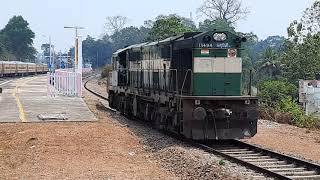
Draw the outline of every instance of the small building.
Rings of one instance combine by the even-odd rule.
[[[320,117],[320,80],[300,80],[299,83],[299,102],[302,103],[305,111],[306,116],[307,115],[312,115],[318,117]]]

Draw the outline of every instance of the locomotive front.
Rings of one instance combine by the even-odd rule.
[[[214,139],[241,139],[245,137],[251,137],[255,135],[257,131],[257,127],[258,111],[257,112],[258,101],[257,97],[249,96],[243,96],[241,92],[242,90],[242,69],[241,44],[247,40],[245,38],[241,38],[229,32],[210,32],[194,37],[193,56],[192,92],[190,96],[182,96],[183,118],[183,132],[185,136],[195,140]]]

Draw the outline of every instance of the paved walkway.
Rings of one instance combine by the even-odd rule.
[[[66,97],[61,96],[55,97],[47,97],[46,76],[38,76],[36,77],[27,77],[9,82],[2,85],[0,83],[0,86],[3,90],[2,94],[0,94],[0,122],[32,122],[55,121],[95,121],[96,119],[93,114],[88,108],[86,104],[82,98]]]

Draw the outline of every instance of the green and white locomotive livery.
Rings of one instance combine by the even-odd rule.
[[[238,139],[255,136],[257,129],[258,113],[257,109],[258,101],[257,97],[242,95],[242,71],[241,44],[247,40],[229,32],[208,31],[210,32],[192,32],[168,38],[161,41],[138,44],[121,49],[114,53],[112,59],[113,70],[109,77],[108,89],[110,106],[129,116],[135,116],[151,123],[157,128],[182,135],[187,138],[197,140]]]

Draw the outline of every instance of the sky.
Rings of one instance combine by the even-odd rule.
[[[0,7],[0,28],[2,29],[7,23],[10,18],[15,15],[22,15],[29,23],[31,29],[35,32],[36,36],[34,42],[34,46],[40,51],[41,44],[49,42],[49,36],[51,36],[52,42],[55,46],[57,51],[66,51],[73,45],[75,33],[73,29],[64,29],[64,26],[81,26],[86,28],[79,32],[84,38],[88,35],[98,38],[102,36],[105,32],[105,27],[106,17],[118,15],[125,16],[129,18],[128,26],[141,26],[145,20],[153,19],[160,14],[171,14],[175,13],[182,16],[188,17],[192,14],[193,20],[197,22],[202,20],[201,16],[197,13],[197,9],[201,4],[203,0],[111,0],[26,0],[3,0]],[[243,4],[248,7],[251,11],[247,18],[238,22],[236,26],[237,30],[243,32],[254,32],[260,39],[264,39],[269,36],[274,35],[286,36],[286,30],[292,20],[300,19],[304,10],[312,4],[315,0],[242,0]]]

